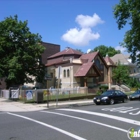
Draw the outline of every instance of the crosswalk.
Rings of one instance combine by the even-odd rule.
[[[122,106],[124,107],[110,108],[104,108],[100,110],[113,112],[124,113],[128,113],[130,115],[140,115],[140,108],[128,107],[126,107]]]
[[[46,134],[44,134],[44,139],[50,140],[56,138],[57,136],[57,140],[65,139],[70,140],[68,139],[83,140],[95,140],[93,139],[100,140],[121,140],[119,139],[128,140],[129,132],[128,130],[131,128],[136,128],[140,127],[140,119],[138,120],[133,119],[128,117],[122,117],[121,115],[109,114],[107,113],[110,112],[117,113],[121,113],[123,114],[128,113],[131,115],[135,113],[135,114],[139,114],[139,110],[140,108],[135,108],[131,106],[129,107],[121,106],[123,107],[111,107],[107,108],[107,107],[100,109],[100,113],[99,111],[83,110],[75,108],[74,109],[70,108],[62,108],[51,110],[47,110],[24,113],[22,113],[0,112],[1,113],[6,113],[3,115],[7,114],[13,118],[17,118],[18,122],[19,122],[21,118],[21,123],[26,122],[27,120],[28,123],[27,130],[31,121],[31,124],[34,124],[39,125],[43,130],[44,132],[44,128],[46,130]],[[52,134],[51,132],[47,129],[51,129]],[[33,133],[36,135],[37,132]],[[133,111],[138,111],[136,112],[131,112]],[[2,120],[2,116],[0,119]]]

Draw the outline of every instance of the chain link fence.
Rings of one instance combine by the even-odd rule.
[[[31,89],[25,90],[21,89],[13,90],[1,90],[0,94],[0,98],[1,97],[13,100],[19,100],[25,103],[43,103],[47,102],[54,101],[56,102],[65,100],[78,99],[85,97],[89,95],[88,92],[88,88],[86,87],[76,87],[78,88],[73,88],[57,89],[51,89],[53,88],[47,89],[37,89],[33,90]],[[91,93],[90,94],[91,96]]]

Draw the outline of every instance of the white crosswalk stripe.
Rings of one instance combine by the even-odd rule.
[[[111,115],[102,113],[87,111],[81,110],[67,109],[56,109],[58,110],[69,111],[74,112],[87,114],[99,116],[112,119],[120,121],[127,123],[128,123],[140,126],[140,121],[135,120],[122,117]]]

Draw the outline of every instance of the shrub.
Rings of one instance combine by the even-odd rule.
[[[98,88],[102,89],[103,92],[107,90],[108,88],[108,86],[106,85],[102,85]]]

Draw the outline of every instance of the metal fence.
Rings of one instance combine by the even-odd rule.
[[[88,88],[86,87],[76,87],[78,88],[73,88],[57,89],[43,89],[29,90],[31,89],[27,90],[19,90],[21,89],[15,90],[1,90],[0,94],[0,98],[1,97],[13,100],[20,100],[24,102],[29,102],[38,103],[52,101],[57,101],[69,99],[69,100],[76,97],[79,98],[83,96],[88,95]]]

